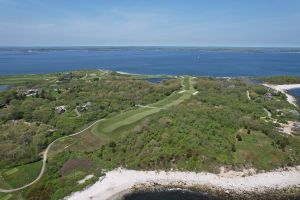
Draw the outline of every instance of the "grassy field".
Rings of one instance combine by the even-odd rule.
[[[257,131],[253,131],[251,134],[247,134],[245,129],[241,133],[242,141],[236,141],[236,145],[237,151],[234,157],[236,164],[241,164],[248,165],[251,163],[256,166],[260,169],[264,169],[268,170],[274,168],[274,165],[282,164],[282,165],[286,164],[286,160],[283,158],[289,153],[290,149],[287,149],[286,152],[280,150],[280,149],[272,147],[272,140],[267,136],[261,132]]]
[[[136,109],[145,114],[156,107],[177,105],[170,109],[165,109],[145,117],[137,117],[136,122],[124,123],[131,119],[127,116],[119,118],[109,118],[108,120],[116,119],[113,123],[99,125],[101,129],[96,133],[102,138],[111,138],[116,140],[102,146],[96,155],[102,160],[101,166],[109,167],[124,166],[131,169],[149,170],[164,169],[173,169],[197,171],[205,171],[218,173],[220,168],[224,166],[236,170],[247,168],[255,168],[261,170],[268,170],[286,166],[296,165],[299,161],[299,136],[287,137],[279,133],[273,123],[265,122],[261,117],[266,115],[262,106],[280,102],[275,98],[271,100],[249,101],[245,91],[257,89],[236,80],[224,80],[204,78],[190,79],[183,81],[185,88],[187,84],[194,85],[198,92],[191,96],[192,89],[177,93],[181,97],[173,95],[161,101],[151,105],[149,109],[144,108]],[[273,107],[283,107],[287,105],[283,102]],[[182,98],[192,97],[183,102]]]
[[[113,139],[117,139],[120,134],[123,134],[131,130],[145,118],[162,110],[170,107],[179,104],[190,97],[195,90],[192,86],[191,82],[191,78],[187,77],[188,82],[184,82],[189,85],[189,90],[185,90],[185,92],[181,93],[175,92],[162,100],[152,104],[146,105],[150,107],[144,107],[138,108],[134,110],[130,110],[117,115],[112,115],[105,120],[100,122],[84,134],[78,135],[78,136],[61,140],[54,145],[49,153],[49,161],[58,153],[66,150],[78,152],[91,152],[95,150],[100,148],[103,144],[107,143]],[[182,87],[186,89],[186,86]]]
[[[79,135],[73,138],[66,138],[56,143],[50,151],[49,162],[52,162],[52,158],[60,152],[65,151],[83,152],[92,151],[97,148],[101,147],[102,143],[107,143],[104,141],[109,141],[120,135],[109,133],[115,133],[121,131],[131,130],[134,125],[141,122],[146,117],[165,109],[178,104],[191,97],[191,96],[194,91],[188,76],[183,87],[183,88],[188,89],[181,93],[175,92],[161,101],[148,105],[150,107],[141,107],[134,110],[127,111],[117,115],[113,115],[104,121],[101,122],[91,129],[92,135],[89,130],[85,134]],[[1,172],[0,186],[3,188],[13,188],[21,186],[33,180],[37,177],[41,166],[40,162],[34,163],[17,167],[7,170]],[[15,198],[15,196],[1,194],[0,198],[7,199]],[[5,80],[6,85],[9,81],[14,82],[13,78]],[[24,76],[24,80],[32,79]]]
[[[26,82],[34,81],[45,80],[53,80],[57,78],[55,76],[47,75],[19,75],[17,76],[9,76],[1,77],[0,75],[0,85],[5,85],[18,84]]]
[[[115,138],[114,133],[122,127],[125,127],[131,124],[138,122],[146,117],[158,112],[162,110],[179,104],[185,100],[191,97],[191,96],[195,90],[193,88],[190,77],[184,77],[184,82],[183,88],[186,90],[182,92],[176,92],[172,94],[166,98],[153,104],[147,105],[148,107],[137,108],[136,110],[131,110],[120,114],[98,123],[97,125],[92,128],[92,133],[98,135],[105,137],[110,137]]]
[[[194,78],[185,76],[181,78],[182,82],[181,92],[179,81],[176,89],[162,97],[160,101],[141,102],[133,101],[130,107],[125,107],[123,111],[117,110],[104,117],[105,119],[83,133],[74,137],[62,139],[53,145],[49,153],[46,174],[38,183],[23,191],[11,194],[0,194],[0,200],[20,199],[14,195],[40,198],[40,192],[44,192],[46,199],[60,199],[76,190],[80,190],[103,175],[102,170],[110,170],[120,166],[132,169],[148,170],[165,169],[172,169],[196,171],[205,171],[218,173],[221,165],[236,170],[253,167],[262,170],[267,170],[298,163],[300,150],[299,136],[288,138],[285,146],[280,145],[287,139],[278,134],[273,124],[269,124],[260,118],[266,116],[264,105],[272,105],[266,108],[275,114],[272,108],[277,108],[280,102],[275,99],[265,101],[261,97],[266,91],[259,93],[262,89],[243,84],[236,80],[226,80],[203,78]],[[0,187],[7,188],[14,187],[18,184],[30,182],[30,177],[36,177],[38,172],[38,164],[34,162],[34,166],[12,168],[1,172]],[[90,174],[96,175],[94,180],[81,186],[78,181]],[[81,79],[92,79],[98,74],[88,74]],[[79,167],[83,163],[92,163],[90,168]],[[246,94],[248,89],[252,96],[252,101],[248,100]],[[61,173],[61,169],[66,169],[67,165],[70,169],[68,173]],[[17,179],[24,173],[22,182]],[[69,161],[81,161],[80,165]],[[256,100],[254,92],[258,90]],[[116,94],[111,97],[116,99]],[[132,105],[140,103],[136,107]],[[286,107],[282,102],[282,108]]]
[[[0,76],[0,85],[7,85],[18,84],[26,82],[36,81],[43,80],[53,80],[57,79],[57,75],[53,74],[30,74],[26,75],[18,75],[4,76]],[[75,74],[80,72],[82,73],[86,73],[86,76],[81,79],[92,79],[100,77],[104,77],[105,75],[109,73],[109,71],[105,70],[102,71],[98,70],[90,70],[86,71],[82,70],[83,71],[72,72]],[[174,78],[173,76],[161,75],[128,75],[129,80],[130,79],[140,79],[159,78]],[[64,72],[67,73],[69,72]]]
[[[38,175],[40,171],[41,165],[42,164],[41,161],[37,161],[39,162],[36,162],[28,164],[15,167],[11,169],[1,171],[0,186],[4,188],[14,188],[22,186],[34,180]]]

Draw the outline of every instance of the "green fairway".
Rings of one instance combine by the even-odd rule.
[[[7,77],[0,76],[0,84],[8,85],[13,84],[18,84],[26,82],[35,81],[50,80],[54,80],[57,78],[53,75],[20,75],[16,76],[5,76]]]
[[[100,139],[101,137],[101,142],[107,143],[106,142],[116,138],[132,129],[133,126],[143,120],[147,117],[151,115],[159,112],[163,110],[179,104],[191,97],[195,90],[193,87],[190,77],[185,77],[183,83],[181,91],[176,91],[162,100],[148,105],[137,105],[136,109],[131,110],[123,112],[117,115],[112,116],[104,120],[99,122],[91,129],[92,134],[90,136],[95,136]],[[14,188],[19,187],[34,180],[38,176],[41,166],[41,161],[33,163],[24,165],[1,171],[0,186],[3,188]],[[63,143],[59,146],[64,149],[69,147],[69,149],[74,147],[76,150],[75,142],[70,144],[66,141],[68,143]],[[2,198],[8,199],[12,196],[0,196]],[[85,140],[90,146],[93,137],[91,137],[91,141]],[[72,138],[71,141],[78,139],[79,138]],[[62,139],[60,142],[64,142]],[[100,144],[98,142],[97,146]]]
[[[108,135],[106,134],[111,133],[119,128],[136,122],[148,116],[158,112],[163,109],[166,109],[172,106],[174,106],[179,104],[190,97],[193,93],[195,91],[192,85],[191,78],[189,77],[184,77],[184,83],[183,87],[185,90],[179,92],[175,92],[169,96],[162,100],[152,104],[146,106],[149,106],[147,107],[142,107],[135,110],[131,110],[120,114],[98,123],[97,125],[92,128],[92,133],[97,134],[103,134]]]
[[[11,169],[1,171],[1,175],[0,182],[1,187],[10,188],[10,187],[13,188],[19,187],[32,181],[37,177],[40,171],[41,166],[41,162],[39,161],[32,163],[15,167]]]

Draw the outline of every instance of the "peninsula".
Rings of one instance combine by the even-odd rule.
[[[38,198],[49,199],[117,199],[128,193],[144,190],[179,188],[202,192],[207,192],[216,197],[232,199],[241,198],[258,199],[265,195],[279,199],[299,197],[300,163],[300,123],[299,108],[290,98],[287,89],[298,87],[297,79],[291,86],[288,81],[276,85],[277,77],[262,79],[262,83],[257,83],[248,78],[225,78],[178,76],[153,76],[121,73],[102,70],[90,70],[38,75],[12,76],[0,77],[0,83],[10,86],[7,90],[0,93],[1,101],[0,118],[1,126],[0,199],[34,199]]]

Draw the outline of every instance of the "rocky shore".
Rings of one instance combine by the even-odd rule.
[[[230,171],[217,174],[203,172],[199,173],[193,172],[167,171],[143,171],[129,170],[120,168],[109,172],[100,180],[90,187],[80,192],[73,193],[71,196],[64,198],[70,200],[88,200],[92,199],[103,200],[115,200],[122,199],[124,195],[134,192],[151,190],[156,189],[162,189],[179,188],[202,192],[207,192],[215,196],[222,197],[222,199],[280,199],[295,198],[300,195],[300,166],[290,168],[280,169],[274,171],[262,173],[256,173],[255,170],[245,170],[241,172]]]

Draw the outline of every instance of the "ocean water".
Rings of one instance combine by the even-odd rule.
[[[289,90],[288,89],[288,93],[293,96],[297,99],[297,104],[300,105],[300,88],[295,89]]]
[[[222,200],[221,198],[217,198],[210,196],[206,194],[196,192],[177,190],[174,190],[170,191],[162,191],[146,192],[142,192],[134,193],[124,197],[124,200]]]
[[[205,76],[260,76],[283,75],[295,75],[300,76],[300,48],[295,48],[291,49],[283,48],[278,49],[274,48],[192,48],[174,47],[170,48],[162,47],[73,47],[71,48],[0,48],[0,75],[17,74],[31,74],[55,72],[84,69],[107,69],[139,74],[153,74],[184,75],[182,74]]]
[[[7,90],[8,90],[9,86],[7,85],[0,85],[0,92]]]

